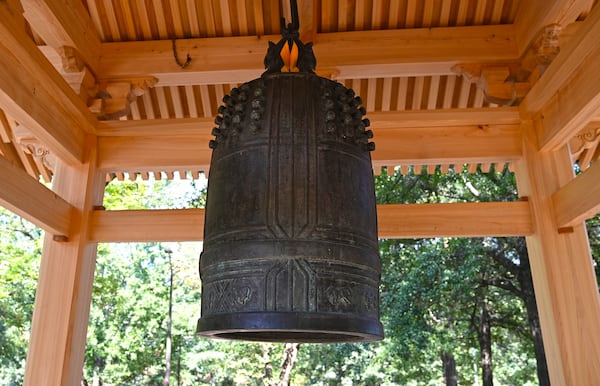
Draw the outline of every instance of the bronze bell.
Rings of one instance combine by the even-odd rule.
[[[383,329],[379,319],[380,260],[378,250],[376,208],[370,151],[374,146],[360,98],[341,84],[313,74],[315,61],[310,44],[304,45],[297,39],[297,22],[282,28],[284,38],[277,44],[271,43],[265,62],[267,70],[261,77],[231,90],[220,108],[210,145],[213,151],[209,176],[205,217],[204,246],[200,261],[202,288],[201,316],[197,325],[197,334],[208,337],[256,341],[309,342],[363,342],[383,339]]]

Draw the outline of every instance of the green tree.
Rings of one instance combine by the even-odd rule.
[[[519,348],[523,358],[529,358],[532,352],[531,335],[525,334],[529,319],[524,307],[522,286],[518,279],[530,274],[528,264],[520,264],[525,256],[514,247],[523,244],[522,239],[470,239],[387,240],[382,243],[383,280],[382,289],[382,307],[391,341],[387,346],[392,357],[396,354],[400,357],[397,382],[407,382],[411,379],[428,379],[440,382],[441,369],[433,364],[441,357],[455,359],[459,372],[459,380],[466,381],[473,368],[472,349],[480,353],[483,384],[492,384],[492,374],[499,374],[501,382],[535,382],[517,367],[531,369],[531,361],[527,359],[518,366],[504,360],[505,355],[492,365],[492,351],[506,352],[506,347]],[[518,199],[513,176],[506,169],[497,172],[469,174],[459,173],[420,175],[412,174],[391,176],[384,173],[377,181],[379,202],[394,203],[458,202],[465,201],[505,201]],[[515,344],[524,341],[528,344]]]
[[[30,223],[0,207],[0,273],[0,384],[7,385],[17,385],[22,384],[24,374],[29,332],[33,310],[41,252],[41,230]]]

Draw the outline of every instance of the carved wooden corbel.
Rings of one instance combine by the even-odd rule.
[[[130,110],[130,105],[138,97],[144,94],[148,88],[152,87],[156,84],[157,79],[153,77],[146,77],[142,78],[136,78],[118,81],[105,81],[100,83],[96,94],[89,107],[99,120],[115,120],[120,118],[129,114]]]
[[[48,147],[44,144],[25,127],[22,125],[17,125],[13,131],[13,136],[16,143],[21,146],[21,147],[26,154],[31,154],[39,172],[46,181],[50,181],[51,175],[55,168],[57,160],[56,156],[49,151]]]
[[[535,83],[560,51],[559,40],[562,28],[559,24],[552,24],[543,28],[529,46],[523,55],[520,62],[520,71],[529,77],[530,82]]]
[[[510,106],[517,105],[530,89],[530,85],[527,79],[523,79],[517,72],[519,67],[516,63],[499,64],[472,64],[464,63],[453,66],[452,70],[459,75],[464,77],[468,82],[473,83],[483,92],[484,98],[488,103],[496,104],[502,106]]]

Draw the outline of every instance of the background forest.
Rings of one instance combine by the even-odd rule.
[[[194,330],[200,307],[200,284],[197,267],[201,243],[103,244],[99,248],[85,362],[83,383],[91,385],[160,385],[167,379],[171,385],[402,385],[549,385],[525,242],[522,238],[436,239],[380,240],[382,264],[381,315],[386,335],[385,340],[374,344],[295,345],[217,341],[194,337]],[[18,385],[22,383],[42,242],[42,231],[7,211],[0,208],[0,385]],[[408,173],[375,177],[378,203],[403,203],[509,201],[518,199],[513,175],[506,169],[487,173],[468,174],[459,170],[444,174]],[[199,207],[203,205],[204,189],[200,180],[149,181],[112,182],[106,186],[105,205],[107,209],[129,209]],[[600,220],[598,216],[588,221],[588,232],[597,274],[600,251]]]

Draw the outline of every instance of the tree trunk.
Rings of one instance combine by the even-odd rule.
[[[451,353],[446,352],[442,352],[441,357],[443,366],[444,382],[445,386],[458,386],[457,380],[456,365],[455,359]]]
[[[532,335],[536,360],[538,380],[540,386],[550,386],[550,381],[546,359],[538,312],[537,304],[535,296],[528,255],[523,241],[523,247],[519,246],[520,270],[518,276],[518,280],[522,290],[522,297],[527,313],[529,328]]]
[[[298,352],[300,343],[286,343],[284,353],[281,369],[279,386],[290,386],[291,373],[293,369]]]
[[[273,367],[271,363],[270,357],[271,351],[271,346],[267,343],[260,343],[262,350],[263,355],[264,371],[263,381],[264,385],[271,385],[273,371]]]
[[[483,386],[493,386],[492,350],[491,329],[491,323],[486,299],[484,298],[480,304],[478,336],[480,348],[483,383]]]
[[[171,251],[166,249],[165,253],[167,253],[169,258],[170,281],[169,286],[169,300],[167,320],[166,352],[166,365],[165,374],[163,382],[163,386],[170,386],[171,359],[172,353],[171,354],[172,336],[171,337],[172,329],[172,316],[173,294],[173,267],[171,257]]]

